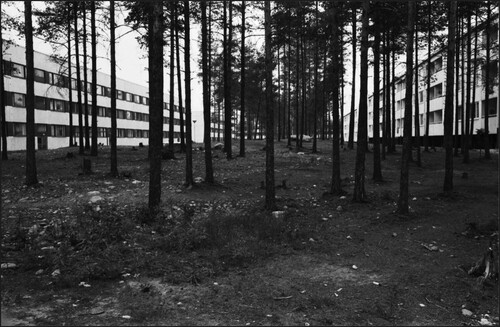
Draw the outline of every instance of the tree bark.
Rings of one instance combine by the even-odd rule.
[[[454,87],[453,82],[454,78],[455,34],[457,7],[457,1],[453,1],[449,3],[449,10],[448,17],[449,21],[448,26],[448,47],[447,51],[446,92],[444,115],[444,145],[446,154],[445,159],[445,175],[443,188],[444,192],[450,192],[453,188],[453,96]]]
[[[415,160],[417,167],[421,167],[420,133],[420,129],[419,116],[420,116],[419,109],[419,81],[418,58],[418,30],[419,29],[415,28],[415,68],[416,66],[415,73],[415,86],[414,84],[415,91],[414,102],[415,106],[414,125],[415,126],[414,137],[415,142],[414,143],[416,150],[416,156]],[[415,11],[416,19],[414,20],[418,21],[418,10]]]
[[[339,195],[342,193],[340,172],[340,151],[339,128],[339,80],[338,76],[344,73],[339,71],[342,64],[339,60],[339,50],[342,51],[341,41],[339,33],[340,26],[339,21],[339,4],[334,2],[332,5],[332,21],[331,21],[333,33],[332,34],[332,71],[333,75],[332,86],[332,91],[333,105],[332,109],[333,117],[332,122],[333,126],[332,145],[332,172],[331,193],[335,195]]]
[[[92,115],[91,120],[92,136],[91,149],[90,156],[98,156],[98,144],[97,117],[98,113],[97,102],[97,53],[96,46],[97,42],[96,27],[96,20],[95,13],[96,9],[95,5],[95,1],[91,1],[91,40],[92,62],[92,83],[91,87],[92,97]]]
[[[115,0],[110,0],[110,45],[111,77],[111,120],[110,141],[111,155],[110,172],[111,176],[116,177],[118,176],[117,151],[117,123],[116,100],[116,56],[115,15]]]
[[[224,115],[225,122],[224,131],[224,147],[226,154],[227,159],[232,159],[232,99],[231,89],[232,77],[232,56],[231,52],[232,46],[232,11],[233,7],[232,4],[232,0],[228,0],[228,5],[229,17],[225,23],[227,27],[227,41],[225,44],[225,52],[226,64],[224,70],[225,81],[224,86],[224,102],[225,106]]]
[[[477,59],[477,50],[478,44],[477,46],[478,36],[478,23],[477,25],[478,13],[476,8],[475,18],[474,31],[475,29],[474,44],[474,55],[472,71],[473,80],[472,83],[472,95],[470,119],[470,130],[469,143],[469,147],[471,147],[474,134],[474,127],[475,111],[476,87],[476,83],[477,77],[476,79]]]
[[[86,5],[85,1],[82,1],[83,23],[83,41],[82,39],[83,47],[83,63],[84,85],[84,108],[85,130],[85,150],[90,150],[90,132],[89,119],[88,96],[88,81],[87,58],[87,45],[86,12]]]
[[[71,16],[71,8],[72,2],[67,2],[68,12],[67,39],[68,43],[68,78],[69,82],[68,85],[69,107],[69,146],[72,147],[74,146],[73,137],[74,139],[73,114],[73,109],[72,111],[73,103],[72,76],[71,41],[71,19],[69,19]]]
[[[428,17],[427,54],[427,74],[426,78],[427,90],[426,95],[425,118],[425,122],[424,145],[424,151],[429,153],[429,128],[430,106],[430,100],[431,78],[431,63],[432,55],[431,51],[432,39],[432,26],[431,22],[432,6],[432,1],[428,1]]]
[[[471,78],[472,68],[471,70],[472,62],[471,35],[472,34],[471,27],[471,18],[468,14],[467,21],[467,35],[468,33],[467,42],[467,72],[466,95],[465,120],[463,116],[462,118],[465,126],[465,132],[463,137],[464,141],[463,148],[463,163],[469,163],[470,154],[469,150],[470,146],[470,123],[471,101]]]
[[[455,89],[455,120],[454,118],[455,124],[454,151],[454,156],[458,156],[459,152],[459,142],[460,138],[459,133],[459,101],[460,99],[459,94],[460,86],[459,88],[460,76],[459,72],[460,64],[460,41],[461,37],[460,28],[460,20],[456,19],[457,23],[456,33],[457,35],[456,39],[455,60],[456,60],[455,65],[455,74],[456,78]]]
[[[185,123],[184,122],[184,114],[182,96],[182,81],[180,61],[180,53],[179,32],[178,19],[177,6],[177,2],[175,5],[175,29],[176,57],[177,67],[178,89],[179,107],[180,138],[180,142],[181,152],[185,153],[186,149],[184,127]]]
[[[314,62],[314,110],[313,133],[313,141],[312,152],[317,154],[317,133],[318,99],[319,98],[318,91],[318,81],[319,59],[319,38],[318,17],[319,13],[318,8],[318,0],[315,3],[316,6],[315,11],[315,30],[316,28],[315,37]]]
[[[7,136],[7,129],[5,107],[5,102],[3,94],[5,90],[4,82],[3,59],[3,33],[1,29],[0,31],[0,77],[1,75],[0,82],[0,93],[2,96],[0,96],[1,126],[1,134],[2,156],[2,160],[8,160]],[[2,19],[0,14],[0,26],[2,26]],[[0,0],[0,13],[2,12],[1,9],[2,5]]]
[[[150,100],[149,109],[150,113],[149,120],[149,159],[150,167],[149,190],[149,207],[150,215],[154,216],[158,212],[161,201],[161,174],[162,158],[161,154],[163,141],[163,88],[164,84],[163,69],[163,34],[164,30],[163,21],[163,7],[162,2],[151,2],[147,3],[148,13],[148,26],[149,70],[149,90]]]
[[[169,122],[168,139],[169,140],[168,147],[169,150],[173,155],[174,151],[174,128],[175,102],[174,98],[175,90],[175,83],[174,85],[175,77],[175,16],[176,14],[174,8],[177,4],[173,1],[168,4],[170,4],[170,67],[170,77],[169,75],[170,85],[169,93],[170,97],[169,102],[169,111],[168,124]]]
[[[202,45],[201,52],[202,62],[203,104],[204,128],[205,163],[205,181],[210,184],[214,184],[214,179],[212,161],[212,156],[210,132],[210,107],[209,80],[207,49],[208,44],[207,21],[206,0],[201,0]]]
[[[483,109],[484,113],[484,125],[485,123],[484,136],[485,159],[491,159],[490,149],[489,142],[489,99],[490,79],[489,68],[488,70],[490,64],[491,46],[490,42],[489,33],[487,33],[486,42],[486,69],[485,92],[485,99],[486,107]],[[491,3],[489,0],[487,3],[487,31],[489,31],[491,24]],[[497,115],[500,115],[500,112],[497,112]],[[498,126],[497,128],[497,135],[498,133]],[[496,136],[499,137],[499,135]]]
[[[373,143],[374,147],[373,152],[373,181],[379,182],[383,180],[382,176],[380,152],[380,82],[380,26],[375,26],[374,37],[373,49],[374,63],[373,70],[374,74],[373,79],[374,86],[373,87],[374,91],[373,96]]]
[[[400,175],[400,192],[398,202],[398,213],[403,214],[407,214],[409,211],[408,197],[409,199],[409,161],[411,152],[412,108],[412,93],[413,71],[413,41],[415,24],[416,0],[408,0],[408,20],[407,31],[406,54],[406,86],[404,119],[403,140],[403,144]]]
[[[362,21],[360,60],[361,65],[360,70],[360,96],[359,103],[358,124],[357,147],[355,165],[355,180],[353,201],[358,202],[362,202],[366,201],[365,182],[365,159],[367,147],[367,115],[368,105],[367,101],[368,91],[368,38],[369,18],[370,4],[369,0],[363,0]]]
[[[26,41],[26,121],[26,177],[25,184],[29,186],[38,184],[37,173],[35,147],[35,117],[34,100],[35,96],[34,83],[34,62],[33,39],[32,14],[31,1],[27,0],[24,2],[25,12],[25,27],[24,29]],[[1,77],[3,80],[3,75]]]

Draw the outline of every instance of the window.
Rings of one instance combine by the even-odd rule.
[[[13,123],[13,136],[26,136],[26,124],[24,123]]]
[[[13,93],[13,106],[18,107],[25,107],[25,94]]]
[[[104,90],[104,95],[107,97],[111,97],[111,89],[107,87],[105,87]]]
[[[433,115],[433,120],[431,119],[430,123],[432,123],[437,124],[442,123],[442,110],[436,110],[438,111],[432,112],[431,118]]]
[[[36,135],[40,135],[42,136],[46,134],[47,132],[47,125],[43,124],[36,124],[35,127],[35,133]]]
[[[149,105],[149,98],[145,97],[142,99],[145,99],[145,103],[143,104]]]
[[[50,110],[55,111],[62,112],[66,111],[65,109],[65,105],[64,101],[52,99],[50,101]]]
[[[403,80],[397,83],[397,91],[399,92],[405,89],[405,80]]]
[[[11,76],[22,78],[25,78],[25,67],[22,65],[14,63],[12,63],[11,68]]]
[[[149,104],[148,100],[149,99],[145,97],[141,97],[142,102],[141,103],[145,105],[148,105]]]
[[[71,86],[72,90],[76,90],[77,88],[77,83],[76,79],[73,79],[72,77],[71,82]]]
[[[423,102],[423,91],[420,91],[419,94],[419,102]]]
[[[139,104],[140,102],[141,104],[141,96],[137,95],[134,95],[134,102]]]
[[[117,109],[116,112],[117,110],[117,118],[120,119],[126,119],[126,114],[124,110]]]
[[[119,90],[117,90],[117,99],[121,99],[119,100],[123,99],[123,92]]]
[[[67,126],[61,125],[51,125],[51,135],[55,137],[65,137],[66,135],[65,127]]]
[[[432,87],[431,87],[429,96],[431,100],[442,96],[443,95],[442,90],[442,83],[441,83]]]
[[[430,71],[431,75],[441,70],[442,68],[442,57],[439,57],[439,58],[432,62],[431,61],[431,66]]]
[[[133,119],[132,116],[133,113],[129,111],[126,111],[126,118],[127,120],[131,120]]]
[[[107,128],[100,128],[102,127],[98,128],[98,137],[106,137],[108,136],[107,132]]]
[[[125,93],[124,91],[125,95],[126,101],[132,102],[133,100],[133,95],[130,93]]]
[[[45,77],[45,73],[44,71],[39,69],[35,69],[34,72],[34,79],[35,81],[40,83],[44,83],[46,82]]]
[[[479,102],[475,102],[475,105],[474,116],[476,119],[480,117],[480,113]]]
[[[497,98],[490,98],[487,107],[486,102],[484,99],[482,102],[482,106],[483,108],[482,113],[482,117],[484,117],[485,112],[488,112],[489,116],[496,116],[497,112]]]
[[[424,123],[424,114],[420,114],[419,116],[420,120],[420,125],[422,126]]]
[[[35,109],[46,110],[47,110],[46,103],[46,99],[44,97],[36,96],[35,97]]]

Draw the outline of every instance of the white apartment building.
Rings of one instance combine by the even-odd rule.
[[[484,62],[477,65],[475,82],[473,86],[473,77],[471,73],[471,84],[475,91],[475,102],[473,106],[474,114],[474,130],[472,134],[476,135],[477,129],[484,129],[486,109],[488,107],[490,147],[498,147],[496,140],[498,121],[498,99],[499,93],[498,76],[498,14],[487,34],[485,27],[478,26],[477,58],[485,58],[486,35],[490,38],[490,66],[486,67]],[[429,134],[430,144],[434,146],[442,146],[444,131],[444,115],[446,84],[446,43],[443,48],[431,55],[431,82],[429,92],[430,99],[429,112]],[[417,81],[419,86],[417,95],[415,95],[415,83],[412,88],[412,136],[415,137],[415,96],[418,96],[419,114],[419,130],[421,138],[425,135],[427,103],[427,59],[419,60],[418,70]],[[396,76],[395,87],[395,99],[390,100],[395,102],[395,117],[392,117],[392,108],[388,108],[391,112],[391,117],[395,122],[395,137],[400,143],[403,135],[404,116],[406,87],[404,71],[401,75]],[[464,103],[466,103],[467,61],[465,61],[465,69],[462,77],[462,58],[460,58],[458,104],[454,93],[454,121],[457,108],[460,114]],[[370,141],[373,137],[373,93],[368,100],[368,135]],[[487,107],[485,99],[486,93],[484,80],[488,68],[491,81],[493,77],[492,89],[489,94],[489,103]],[[380,89],[380,136],[383,136],[383,114],[384,110],[383,91]],[[349,126],[350,112],[343,117],[344,135],[346,141],[349,136]],[[459,127],[458,134],[455,134],[455,120],[454,122],[453,135],[461,135],[462,118],[459,113]],[[357,107],[355,113],[355,122],[354,140],[357,136]],[[471,43],[472,47],[472,56],[474,56],[474,30]],[[460,85],[463,76],[465,80],[464,89]],[[456,84],[456,74],[452,83]]]
[[[67,67],[62,67],[48,55],[35,51],[34,55],[35,77],[35,117],[36,149],[51,149],[69,146],[70,124],[70,116],[72,114],[74,142],[79,143],[76,67],[72,67],[72,104],[69,103],[69,79],[67,75]],[[25,104],[26,90],[26,64],[25,47],[11,45],[7,48],[3,45],[4,56],[3,65],[5,89],[3,99],[6,105],[5,110],[7,129],[7,150],[13,151],[26,149],[26,108]],[[116,79],[117,92],[117,145],[137,146],[141,143],[148,145],[149,129],[149,107],[148,88],[122,79]],[[111,81],[110,76],[97,71],[98,142],[108,146],[111,126]],[[169,119],[169,104],[164,101],[163,122],[163,131],[164,143],[168,143]],[[174,138],[176,142],[180,143],[180,117],[178,106],[174,105]],[[89,69],[87,89],[82,85],[82,90],[87,90],[88,96],[89,131],[91,123],[92,96],[91,91],[92,73]],[[169,97],[166,93],[163,98],[168,101]],[[82,91],[82,102],[84,101],[84,95]],[[83,81],[83,71],[81,77]]]

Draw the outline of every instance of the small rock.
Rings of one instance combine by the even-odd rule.
[[[100,194],[100,192],[98,191],[91,191],[87,193],[87,195],[92,196]]]
[[[393,233],[392,236],[395,237],[397,236],[397,233]]]
[[[354,266],[353,264],[352,269],[357,270],[358,268],[355,264]]]
[[[92,209],[96,212],[102,211],[101,210],[101,209],[99,205],[98,205]]]
[[[309,242],[314,242],[316,241],[312,238],[309,238]]]
[[[463,310],[462,308],[462,315],[463,315],[467,317],[469,317],[473,315],[473,313],[469,310],[464,308]]]
[[[328,221],[328,218],[324,217],[321,219],[324,221]]]
[[[125,319],[131,319],[131,316],[127,315],[122,315],[122,318]]]
[[[343,210],[342,206],[339,206],[335,209],[338,211],[342,211]]]
[[[483,326],[492,326],[493,324],[492,322],[485,318],[482,318],[479,323]]]
[[[60,275],[61,273],[59,269],[57,269],[53,271],[51,275],[54,277],[56,277]]]
[[[341,196],[340,199],[342,200],[346,199],[346,196]]]
[[[44,251],[50,251],[55,250],[55,247],[53,246],[45,246],[47,247],[42,247],[41,250]]]
[[[36,271],[35,275],[40,275],[45,271],[42,269],[40,269]]]
[[[353,238],[349,235],[345,238],[348,239],[349,239],[349,240]]]

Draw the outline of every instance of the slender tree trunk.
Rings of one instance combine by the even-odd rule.
[[[412,93],[413,71],[413,40],[415,24],[416,4],[416,0],[408,0],[408,20],[407,31],[406,54],[406,85],[403,138],[403,145],[401,162],[400,183],[400,192],[398,202],[398,213],[403,214],[407,214],[409,211],[408,197],[409,199],[409,161],[411,150],[411,137],[412,121],[411,117],[412,113]]]
[[[353,201],[358,202],[362,202],[366,201],[365,182],[365,160],[367,145],[367,114],[368,104],[367,102],[368,92],[368,38],[369,18],[370,4],[369,0],[363,0],[362,21],[360,60],[361,65],[360,70],[360,92],[358,120],[358,127],[357,144],[355,166],[355,180]]]
[[[246,77],[245,66],[246,62],[245,53],[245,41],[246,25],[246,2],[243,0],[241,5],[242,19],[241,42],[241,77],[240,100],[240,157],[245,157],[245,99]]]
[[[391,126],[391,130],[390,151],[392,153],[396,153],[396,103],[395,99],[396,99],[395,95],[396,89],[395,64],[396,60],[395,59],[395,53],[393,50],[392,55],[391,61],[392,69],[392,80],[391,87],[392,97],[391,95],[392,100],[391,107],[392,114],[391,112],[392,121],[390,118],[389,122]],[[392,40],[393,46],[394,47],[395,45],[395,41],[394,36]]]
[[[110,141],[111,155],[110,172],[111,176],[116,177],[118,176],[117,151],[117,123],[116,100],[116,56],[115,15],[115,0],[110,0],[110,45],[111,77],[111,120]]]
[[[184,119],[184,114],[182,96],[182,81],[180,61],[180,53],[179,32],[178,19],[177,6],[177,2],[174,7],[175,7],[175,30],[176,52],[177,72],[178,84],[179,112],[180,120],[179,118],[180,126],[180,142],[181,152],[185,153],[186,151],[185,137],[184,124],[185,126]]]
[[[7,135],[7,128],[5,108],[5,103],[4,96],[0,96],[1,125],[1,136],[2,156],[2,160],[8,160]],[[5,90],[4,82],[3,57],[3,33],[1,29],[0,30],[0,88],[0,94],[3,95]],[[2,6],[0,0],[0,13],[2,12]],[[2,26],[2,19],[0,14],[0,26]]]
[[[472,96],[470,118],[470,128],[469,145],[469,149],[472,145],[472,142],[474,134],[474,128],[475,110],[476,88],[476,84],[477,54],[477,50],[478,44],[477,46],[478,34],[478,23],[477,25],[478,13],[476,9],[475,17],[475,21],[474,28],[475,32],[474,41],[474,55],[472,71],[473,80],[472,83]]]
[[[271,15],[270,0],[266,0],[264,12],[265,16],[265,55],[266,77],[266,172],[265,176],[266,181],[266,185],[265,208],[268,210],[274,210],[276,206],[275,193],[274,158],[274,113],[273,104],[272,65],[271,42],[272,42],[271,35]]]
[[[296,85],[295,94],[296,98],[295,123],[295,134],[296,138],[295,139],[296,147],[297,151],[300,147],[299,138],[299,101],[300,97],[299,84],[300,73],[299,70],[300,64],[299,66],[300,60],[300,36],[299,29],[297,29],[296,42]],[[298,14],[299,9],[297,6],[297,16]]]
[[[470,128],[469,121],[470,123],[471,101],[471,81],[472,65],[471,58],[472,60],[471,37],[472,32],[471,29],[471,18],[468,14],[467,21],[467,72],[466,95],[465,119],[464,122],[465,128],[463,150],[464,150],[463,163],[469,163],[469,159],[470,153],[469,154],[470,142]]]
[[[88,91],[88,80],[87,57],[87,46],[86,13],[86,5],[85,1],[82,1],[83,23],[83,41],[82,39],[83,47],[83,57],[84,91],[84,107],[85,129],[85,151],[90,150],[90,128],[89,124]]]
[[[332,154],[332,171],[331,194],[338,195],[342,193],[340,171],[340,151],[339,128],[339,101],[335,100],[339,98],[339,81],[338,76],[344,74],[340,70],[342,63],[339,59],[339,54],[342,50],[341,45],[341,41],[339,33],[340,26],[339,21],[339,3],[333,3],[332,14],[332,18],[331,22],[333,31],[332,36],[332,72],[333,74],[332,87],[333,109],[332,107],[333,119]]]
[[[344,94],[345,90],[344,57],[343,34],[341,30],[340,33],[340,44],[341,48],[340,52],[341,74],[340,73],[341,81],[341,94],[340,117],[340,144],[343,149],[345,143],[344,134],[344,98],[345,100]],[[324,65],[324,69],[326,70],[326,61],[325,59]],[[324,106],[326,113],[326,102]],[[326,59],[326,50],[325,52],[325,57]]]
[[[277,64],[278,74],[277,78],[278,84],[278,97],[277,116],[277,120],[278,124],[277,129],[277,137],[279,143],[281,140],[281,123],[280,119],[281,103],[281,85],[280,81],[281,77],[280,72],[280,47],[278,44],[277,53]]]
[[[228,0],[228,6],[229,16],[228,21],[225,21],[227,28],[227,41],[225,45],[225,49],[226,65],[224,69],[225,77],[224,90],[225,104],[224,117],[225,121],[224,136],[224,147],[226,154],[227,159],[232,159],[232,104],[231,100],[232,94],[231,95],[232,72],[232,56],[231,52],[232,46],[232,12],[233,8],[232,4],[232,0]]]
[[[485,96],[485,101],[486,105],[483,109],[484,115],[484,122],[485,126],[484,131],[484,141],[485,155],[485,159],[491,159],[490,149],[489,142],[489,104],[490,74],[489,70],[490,64],[490,57],[491,47],[490,42],[489,33],[487,33],[486,42],[486,65]],[[491,25],[491,3],[492,2],[488,1],[487,6],[487,30],[488,32]],[[500,115],[500,112],[496,114]]]
[[[431,63],[432,55],[431,51],[432,39],[432,26],[431,22],[432,6],[432,1],[428,1],[428,19],[429,25],[428,23],[427,44],[427,74],[426,78],[427,90],[426,95],[425,118],[425,123],[424,146],[424,151],[429,153],[429,127],[430,109],[430,105],[431,75]]]
[[[192,122],[191,107],[191,68],[190,61],[191,57],[190,52],[190,9],[188,0],[184,0],[185,31],[184,46],[184,56],[185,78],[185,90],[186,128],[186,174],[185,185],[190,188],[193,184],[193,168],[192,139],[191,120]]]
[[[71,41],[71,19],[68,19],[67,31],[68,51],[68,76],[69,84],[68,82],[69,108],[69,146],[72,147],[74,146],[73,137],[74,139],[73,120],[73,109],[72,111],[73,103],[72,76]],[[71,8],[72,2],[67,2],[68,12],[68,17],[71,17]],[[2,81],[3,83],[3,78]]]
[[[421,154],[420,143],[421,145],[420,138],[420,132],[419,115],[420,117],[419,108],[419,81],[418,58],[418,31],[416,27],[415,30],[415,68],[416,66],[415,75],[415,86],[414,84],[415,92],[414,100],[415,106],[415,110],[414,121],[415,129],[414,133],[415,137],[415,141],[414,143],[416,150],[416,159],[415,159],[417,167],[421,167]],[[418,21],[418,9],[415,14],[416,16],[416,21]]]
[[[209,85],[208,61],[207,54],[208,42],[207,23],[206,0],[201,0],[202,46],[202,66],[203,100],[204,131],[205,160],[205,174],[206,172],[205,180],[207,183],[214,184],[214,177],[212,163],[211,138],[210,137],[210,96],[208,87]]]
[[[374,86],[373,87],[374,91],[373,96],[373,142],[374,146],[373,153],[373,181],[379,182],[383,180],[382,176],[380,152],[380,91],[379,93],[380,87],[380,29],[379,31],[380,26],[375,26],[375,31],[373,47],[374,65],[373,70],[374,74],[373,79]]]
[[[149,208],[150,214],[154,216],[158,212],[161,201],[161,173],[162,159],[161,155],[163,140],[163,88],[164,84],[163,69],[163,34],[164,30],[163,21],[163,7],[162,2],[151,2],[147,4],[148,14],[148,34],[149,64],[149,92],[150,100],[149,109],[150,113],[149,120],[149,157],[150,169],[149,192]]]
[[[91,87],[92,95],[92,134],[91,150],[90,155],[93,156],[98,156],[98,147],[97,116],[98,112],[97,103],[97,53],[96,46],[97,42],[96,27],[96,20],[95,13],[96,9],[95,5],[95,1],[91,1],[91,40],[92,62],[92,83]]]
[[[35,147],[35,119],[34,100],[35,96],[34,83],[34,62],[33,39],[32,14],[31,1],[27,0],[24,2],[25,12],[25,27],[24,29],[26,41],[26,177],[25,184],[29,186],[38,184],[37,173]],[[3,75],[1,77],[3,80]]]
[[[288,42],[288,54],[287,52],[288,60],[288,79],[287,77],[288,83],[287,95],[288,97],[288,106],[287,133],[288,131],[287,138],[288,138],[287,142],[287,146],[291,148],[291,69],[292,71],[291,62],[291,38],[290,34],[291,32],[289,27]],[[288,23],[289,25],[290,27],[290,23]]]
[[[74,29],[75,37],[75,50],[76,56],[77,86],[78,108],[79,134],[79,154],[82,155],[84,154],[84,141],[83,118],[83,113],[81,80],[80,60],[79,49],[79,44],[78,21],[78,3],[75,3],[74,8],[74,19],[75,31]]]
[[[462,89],[461,95],[462,105],[460,109],[460,126],[461,130],[460,145],[460,153],[462,154],[464,153],[465,133],[465,124],[464,126],[465,116],[466,99],[465,97],[466,93],[465,88],[465,82],[466,76],[465,67],[466,63],[465,58],[466,58],[465,53],[465,41],[466,43],[465,34],[465,23],[462,19],[462,41],[461,54],[462,58],[461,73],[461,91]]]
[[[175,99],[174,101],[175,85],[174,83],[175,79],[175,19],[176,13],[174,8],[177,4],[173,1],[168,4],[170,4],[170,77],[169,75],[170,83],[170,90],[169,88],[170,96],[169,115],[168,119],[169,125],[168,135],[169,143],[168,147],[170,152],[173,154],[174,152],[174,131]]]
[[[318,1],[315,2],[316,7],[315,14],[315,19],[316,29],[315,38],[314,61],[314,110],[313,133],[313,141],[312,152],[317,154],[317,127],[318,97],[319,99],[318,90],[318,81],[319,59],[319,45],[318,22],[318,17],[319,13],[318,8]]]
[[[459,98],[460,83],[459,85],[460,79],[459,69],[460,67],[460,41],[461,37],[460,28],[460,20],[457,19],[457,30],[456,45],[455,56],[456,54],[455,71],[456,80],[455,87],[455,126],[454,149],[454,156],[458,156],[459,152],[459,142],[460,138],[459,131],[459,102],[460,96]]]
[[[302,90],[301,105],[302,108],[301,113],[300,136],[299,143],[300,148],[304,147],[303,146],[303,136],[305,132],[306,114],[305,116],[307,91],[306,85],[306,77],[307,79],[305,64],[307,54],[306,53],[306,48],[307,46],[305,42],[305,33],[302,29],[304,28],[304,15],[301,15],[301,53],[302,51],[301,58],[301,69],[302,73],[301,84],[302,84],[301,88]]]
[[[353,6],[352,11],[352,16],[351,14],[352,20],[352,76],[351,99],[351,107],[350,114],[349,129],[348,148],[353,150],[354,146],[354,134],[355,112],[355,104],[356,82],[356,48],[357,44],[356,33],[356,10]]]
[[[454,63],[456,15],[457,13],[457,1],[453,1],[449,3],[449,10],[448,17],[449,21],[448,28],[448,40],[446,82],[446,93],[444,113],[444,145],[446,154],[445,163],[445,175],[443,188],[444,192],[450,192],[453,188],[453,97]]]

